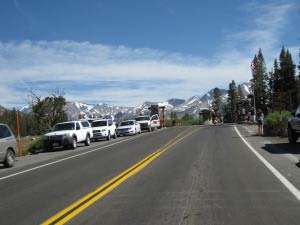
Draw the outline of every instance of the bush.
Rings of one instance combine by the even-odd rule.
[[[282,118],[280,122],[280,112],[276,111],[272,113],[271,113],[266,117],[264,125],[264,131],[265,135],[270,136],[283,136],[285,135],[285,131],[287,127],[287,123],[289,116],[290,118],[291,113],[287,111],[282,111],[281,114]]]
[[[43,137],[41,136],[39,136],[33,140],[30,144],[26,150],[32,154],[34,154],[38,152],[38,151],[42,151],[43,149]]]

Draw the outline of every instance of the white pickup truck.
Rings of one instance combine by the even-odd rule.
[[[89,146],[91,138],[93,138],[93,134],[91,126],[88,121],[71,121],[69,122],[59,123],[54,126],[53,131],[45,134],[44,137],[44,147],[46,150],[50,150],[54,147],[70,147],[73,149],[77,148],[77,143],[82,142],[86,144],[84,145]]]
[[[156,114],[155,114],[151,116],[151,117],[147,115],[143,116],[138,116],[134,119],[140,124],[141,130],[147,130],[149,132],[153,131],[159,128],[160,128],[160,120],[158,115]]]

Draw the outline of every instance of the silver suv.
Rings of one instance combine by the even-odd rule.
[[[15,157],[17,156],[18,152],[17,147],[17,143],[15,137],[12,132],[8,126],[4,124],[0,124],[0,162],[4,163],[5,167],[13,167],[15,163]]]

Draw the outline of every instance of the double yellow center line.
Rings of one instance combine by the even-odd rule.
[[[189,128],[178,135],[162,147],[142,160],[132,166],[128,169],[107,182],[92,192],[83,197],[55,215],[41,224],[44,225],[56,224],[59,225],[64,224],[83,211],[88,207],[107,194],[122,183],[132,176],[140,171],[150,163],[164,152],[185,138],[198,130],[199,129],[195,129]]]

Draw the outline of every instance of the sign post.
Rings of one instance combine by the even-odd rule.
[[[16,119],[17,125],[18,139],[18,143],[19,157],[23,156],[22,155],[21,147],[20,140],[20,131],[19,116],[19,111],[16,111]]]

